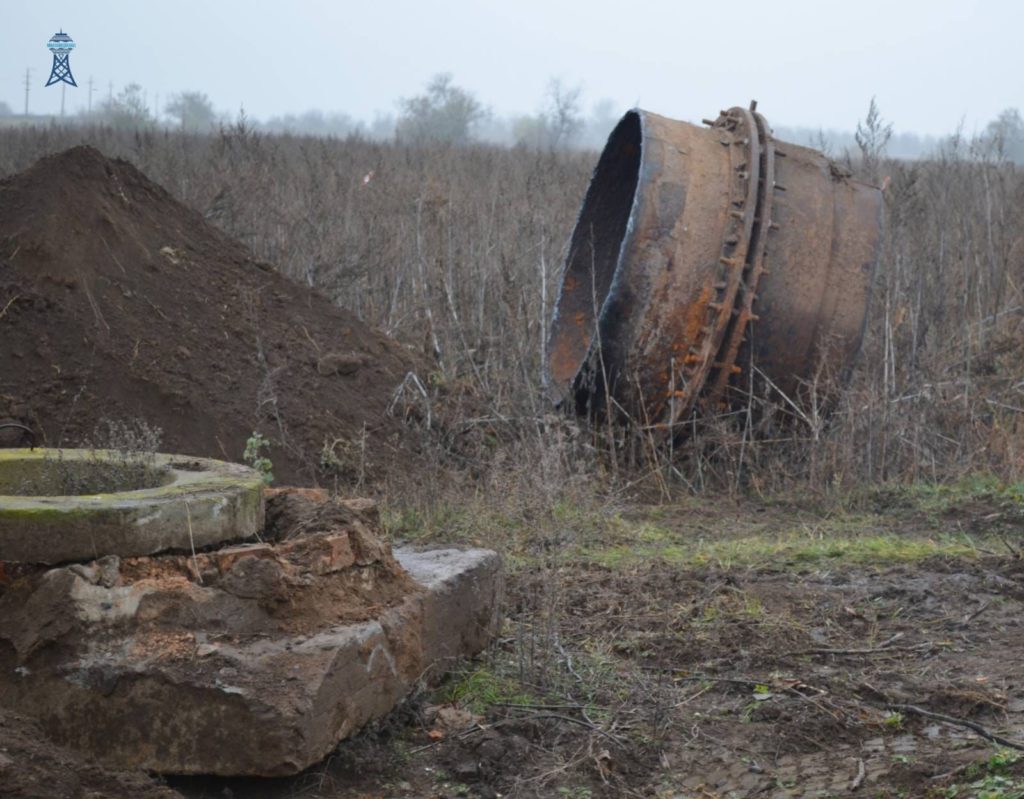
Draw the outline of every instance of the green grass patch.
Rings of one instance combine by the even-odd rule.
[[[511,569],[575,561],[591,562],[614,568],[631,566],[655,559],[684,567],[809,568],[845,564],[871,566],[914,562],[936,557],[965,558],[1006,550],[996,525],[987,518],[996,507],[1002,523],[1024,517],[1024,483],[1004,483],[990,476],[978,475],[953,484],[873,487],[847,502],[813,506],[804,501],[788,505],[781,496],[769,502],[756,498],[691,497],[674,504],[617,506],[559,500],[549,505],[517,504],[514,497],[472,497],[460,505],[438,505],[428,510],[384,508],[384,521],[393,540],[420,545],[454,544],[491,547],[502,552]],[[951,510],[960,512],[956,525],[944,514]]]
[[[441,693],[443,701],[454,704],[478,714],[484,714],[490,706],[498,704],[528,704],[536,700],[523,691],[522,686],[515,680],[507,676],[498,674],[486,667],[482,667],[452,675],[443,687]]]
[[[870,489],[868,493],[876,505],[883,508],[889,505],[896,507],[901,506],[938,516],[970,504],[981,503],[1024,516],[1024,482],[1006,482],[993,475],[977,473],[965,476],[959,480],[946,483],[920,483],[908,486],[884,486]]]
[[[841,535],[810,538],[800,533],[758,535],[716,540],[681,541],[653,544],[640,541],[632,545],[586,548],[579,554],[584,558],[612,568],[645,562],[654,559],[691,568],[714,566],[722,568],[741,567],[799,567],[841,562],[860,565],[880,565],[917,561],[934,557],[962,558],[977,556],[978,550],[962,536],[947,536],[921,538],[890,534],[873,534],[858,536]]]
[[[949,799],[1024,799],[1024,778],[1021,774],[1021,753],[1007,749],[999,749],[989,757],[971,765],[964,773],[967,782],[959,782],[938,790],[935,795]]]
[[[418,545],[456,544],[467,546],[483,546],[501,551],[511,563],[532,563],[564,550],[578,547],[582,542],[629,540],[636,532],[636,526],[623,521],[618,514],[598,505],[587,507],[567,502],[557,502],[547,507],[517,506],[501,497],[490,500],[474,497],[461,504],[439,504],[426,509],[385,505],[382,509],[382,521],[389,538],[396,542]]]

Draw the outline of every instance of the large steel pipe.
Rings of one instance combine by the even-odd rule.
[[[644,425],[668,431],[701,409],[716,409],[740,395],[731,387],[747,385],[751,371],[774,390],[795,398],[801,384],[824,371],[836,374],[846,368],[859,349],[881,234],[881,192],[853,179],[817,151],[774,140],[755,104],[748,109],[734,107],[703,128],[638,110],[627,113],[611,134],[588,189],[572,239],[549,336],[545,375],[554,400],[573,403],[580,412],[605,409],[609,402]]]

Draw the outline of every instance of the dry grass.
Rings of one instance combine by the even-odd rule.
[[[953,142],[932,162],[871,162],[871,169],[892,179],[886,194],[887,226],[863,355],[831,413],[824,413],[836,381],[826,374],[789,403],[755,390],[746,409],[695,424],[688,442],[670,458],[627,429],[600,433],[554,414],[543,396],[541,381],[543,342],[566,245],[595,155],[482,146],[421,148],[375,142],[260,135],[240,124],[212,136],[57,127],[0,130],[0,175],[24,168],[39,156],[85,141],[132,162],[294,279],[317,288],[373,324],[429,353],[433,372],[418,376],[425,392],[408,392],[399,404],[439,466],[415,488],[426,501],[444,501],[447,491],[521,497],[525,505],[541,508],[595,489],[615,497],[641,490],[671,495],[709,490],[768,492],[800,486],[823,492],[870,483],[945,481],[978,471],[1017,480],[1024,464],[1024,367],[1020,358],[1024,316],[1024,186],[1021,169],[965,142]]]

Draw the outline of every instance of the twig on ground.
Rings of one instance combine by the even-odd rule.
[[[927,710],[915,705],[885,701],[877,704],[888,710],[916,715],[951,725],[969,729],[985,739],[1009,748],[1024,751],[1024,743],[1011,740],[990,731],[975,722]],[[716,678],[705,675],[693,675],[678,679],[728,683],[748,686],[771,685],[771,681],[758,681],[742,678]],[[798,684],[820,693],[827,693],[821,689],[817,689],[798,681],[795,685],[783,686],[782,691],[806,699],[810,698],[796,688]],[[883,693],[869,685],[865,684],[875,695],[885,697]]]
[[[991,601],[986,601],[976,610],[967,616],[959,623],[958,627],[966,627],[992,605]]]
[[[198,564],[193,534],[193,530],[189,504],[186,500],[185,504],[189,537],[193,566],[197,579],[200,584],[204,583]]]
[[[842,649],[824,648],[817,648],[788,652],[786,656],[808,655],[817,654],[839,655],[860,654],[869,654],[882,651],[888,648],[896,641],[902,638],[904,634],[900,631],[876,647],[868,648]]]
[[[586,728],[594,732],[607,738],[620,746],[624,746],[624,741],[619,737],[595,724],[584,720],[561,714],[553,713],[536,713],[531,715],[509,719],[499,720],[489,726],[494,727],[508,723],[539,719],[551,719],[569,722]]]
[[[760,686],[765,686],[773,689],[778,692],[789,693],[806,699],[808,695],[799,689],[804,689],[818,695],[827,694],[825,690],[807,684],[799,680],[789,680],[787,684],[778,685],[779,681],[768,678],[759,680],[746,678],[718,677],[702,674],[693,674],[674,678],[678,681],[720,683],[738,685],[755,689]]]
[[[527,703],[491,702],[490,705],[497,707],[515,709],[542,710],[574,710],[580,712],[585,712],[585,707],[578,704],[549,704]]]
[[[513,723],[518,723],[540,719],[552,719],[572,723],[583,727],[610,740],[620,746],[625,746],[625,742],[621,738],[591,722],[561,714],[553,713],[535,713],[527,716],[518,716],[511,718],[502,719],[486,725],[475,723],[469,727],[450,737],[461,738],[467,737],[473,734]],[[445,739],[440,739],[410,751],[410,754],[416,754],[435,747]]]
[[[849,790],[856,791],[862,784],[866,775],[866,770],[864,760],[859,757],[858,762],[857,774],[851,782]]]
[[[893,642],[903,637],[903,633],[898,633],[877,647],[867,648],[835,649],[821,648],[802,650],[785,653],[785,656],[818,655],[847,656],[865,656],[895,652],[919,651],[933,648],[939,645],[934,642],[926,642],[914,645],[898,646],[892,646]]]
[[[440,738],[429,743],[411,750],[408,754],[412,755],[420,753],[436,747],[441,743],[453,737],[461,739],[479,731],[483,731],[489,728],[483,726],[475,722],[468,727],[462,730],[453,736],[449,736],[445,738]]]
[[[999,533],[998,536],[1000,540],[1014,558],[1021,559],[1024,555],[1024,549],[1019,548],[1014,546],[1003,533]]]
[[[908,704],[886,703],[885,707],[890,710],[916,715],[954,726],[958,726],[971,730],[980,736],[999,745],[1018,750],[1024,752],[1024,743],[1013,741],[991,732],[979,724],[968,720],[926,710],[915,705]]]
[[[15,294],[4,306],[0,311],[0,320],[4,317],[9,309],[21,296],[20,294]]]
[[[560,641],[556,640],[555,645],[561,655],[563,656],[566,667],[569,672],[576,680],[580,685],[585,685],[585,681],[576,671],[573,666],[572,656],[565,649]]]
[[[928,777],[928,780],[934,782],[939,782],[959,775],[964,772],[974,764],[974,761],[969,761],[949,771]]]
[[[765,681],[743,678],[721,677],[716,677],[704,674],[694,674],[690,675],[676,677],[673,679],[686,682],[697,682],[720,683],[732,684],[752,688],[770,683]],[[664,670],[660,668],[652,668],[649,670]],[[668,669],[670,672],[674,669]]]
[[[710,685],[699,688],[696,692],[691,694],[684,699],[670,706],[670,709],[675,709],[689,703],[690,702],[712,689]]]
[[[386,409],[386,414],[393,417],[396,406],[403,397],[410,385],[415,388],[422,398],[426,409],[426,427],[429,431],[432,426],[432,410],[429,396],[423,384],[416,374],[410,371],[406,375],[394,392],[391,400]]]
[[[759,686],[765,686],[770,688],[775,692],[795,697],[810,704],[829,717],[838,720],[848,718],[846,711],[832,702],[824,698],[828,693],[826,690],[809,685],[799,680],[790,680],[780,685],[778,680],[752,680],[744,678],[718,678],[705,675],[694,675],[676,678],[685,681],[716,682],[739,685],[757,690]]]

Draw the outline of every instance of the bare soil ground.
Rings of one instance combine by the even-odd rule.
[[[343,745],[327,763],[286,782],[171,781],[189,797],[601,797],[906,796],[1014,798],[1024,792],[1024,735],[1024,521],[1019,488],[977,482],[949,490],[877,491],[826,511],[811,503],[702,500],[679,506],[557,515],[540,535],[506,538],[497,526],[491,537],[508,551],[513,573],[506,631],[490,655],[409,701],[386,725]],[[450,521],[444,540],[463,527]],[[1005,738],[1009,744],[994,743],[979,732]]]

